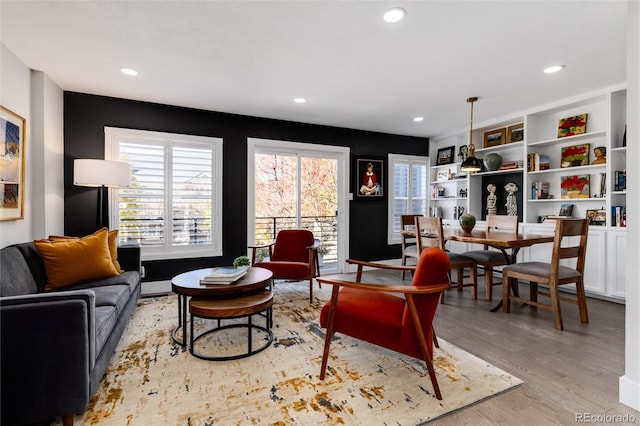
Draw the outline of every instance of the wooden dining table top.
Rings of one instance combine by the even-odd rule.
[[[461,242],[488,245],[497,248],[502,248],[504,249],[526,247],[542,243],[550,243],[554,241],[554,235],[519,233],[515,236],[513,233],[481,230],[473,230],[469,233],[465,233],[462,229],[454,228],[444,228],[444,239]]]

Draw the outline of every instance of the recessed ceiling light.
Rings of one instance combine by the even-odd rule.
[[[120,71],[124,74],[130,76],[137,76],[138,74],[138,72],[136,70],[128,68],[121,68]]]
[[[422,122],[424,119],[424,117],[420,116],[416,117],[414,117],[413,120],[415,122]]]
[[[384,21],[390,23],[395,23],[403,19],[406,15],[406,10],[402,8],[398,7],[394,7],[396,8],[389,9],[383,16]]]
[[[562,65],[555,65],[544,69],[544,73],[549,74],[555,73],[561,71],[566,66]]]
[[[301,97],[296,97],[298,98],[294,98],[294,102],[297,103],[301,104],[306,102],[306,99]]]

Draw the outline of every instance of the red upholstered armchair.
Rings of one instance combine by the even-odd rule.
[[[327,329],[320,376],[321,381],[325,376],[331,339],[336,331],[425,361],[436,397],[442,399],[432,362],[433,352],[433,340],[432,325],[440,297],[440,293],[449,287],[449,259],[445,251],[435,248],[427,248],[422,252],[410,286],[373,284],[318,278],[319,282],[333,285],[332,298],[323,307],[320,316],[320,325]],[[404,298],[389,293],[404,293]]]
[[[263,245],[249,246],[252,250],[252,265],[258,267],[267,269],[273,272],[274,279],[309,280],[310,296],[310,302],[313,301],[312,293],[313,289],[313,279],[316,275],[315,268],[318,248],[320,243],[315,240],[312,232],[304,229],[279,230],[275,241]],[[269,252],[269,261],[255,263],[256,251],[258,248],[268,248]]]

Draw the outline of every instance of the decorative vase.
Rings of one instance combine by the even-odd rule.
[[[459,221],[461,227],[465,233],[470,233],[474,227],[476,223],[476,217],[468,213],[467,213],[460,216]]]
[[[499,169],[501,165],[503,160],[501,156],[499,154],[495,153],[491,153],[486,156],[484,160],[486,164],[487,169],[490,171],[495,171]]]

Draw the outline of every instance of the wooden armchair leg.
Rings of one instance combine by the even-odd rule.
[[[72,414],[62,415],[62,420],[63,426],[73,426],[74,420],[74,415]]]

